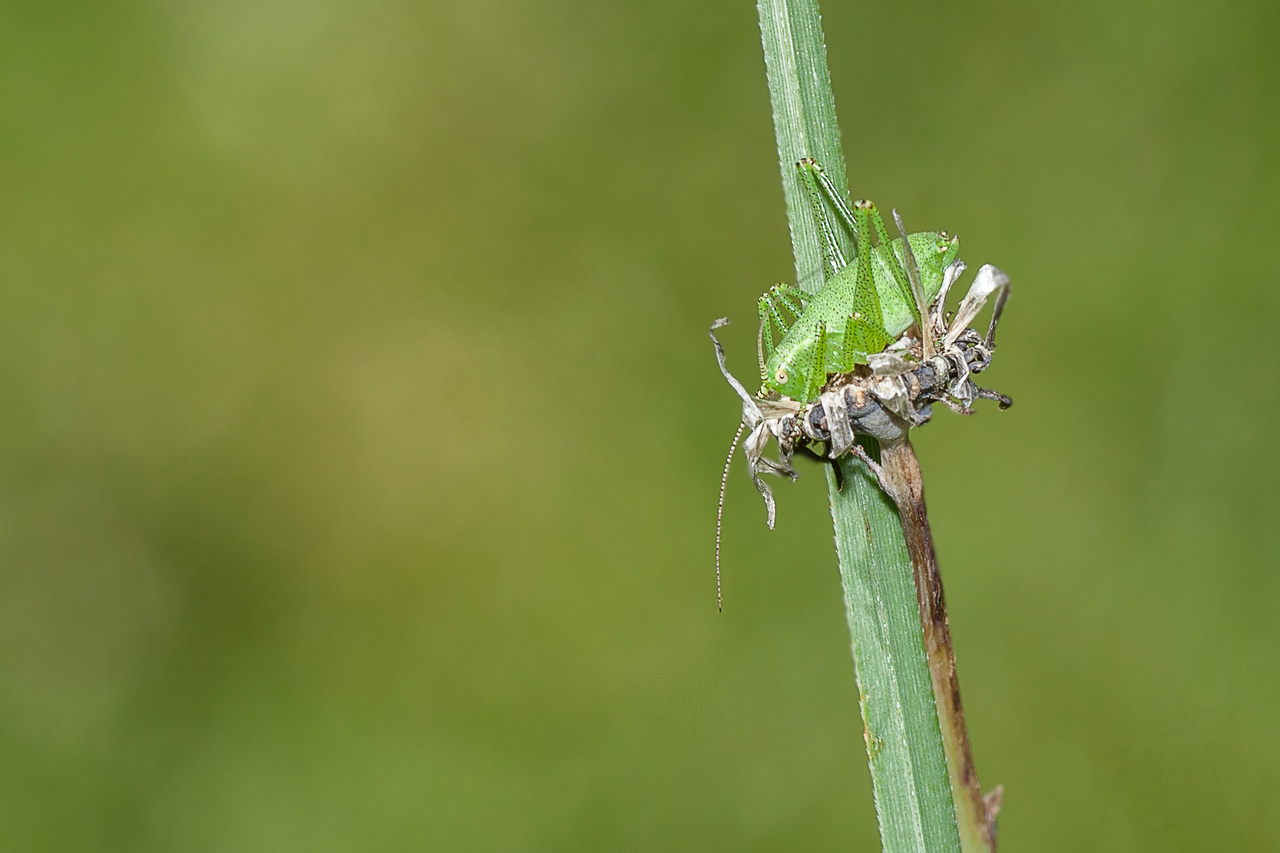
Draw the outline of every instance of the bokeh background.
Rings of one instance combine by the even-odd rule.
[[[731,367],[753,373],[755,296],[793,274],[753,3],[372,0],[50,3],[14,0],[0,10],[0,849],[18,851],[875,850],[878,842],[821,470],[782,485],[775,533],[740,466],[727,494],[724,614],[716,613],[712,558],[717,480],[740,407],[716,370],[706,328],[724,314]],[[1005,783],[1002,850],[1275,850],[1274,805],[1280,797],[1280,460],[1275,439],[1279,401],[1280,12],[1274,3],[824,3],[825,25],[853,192],[902,211],[912,226],[959,232],[969,263],[998,262],[1016,283],[988,380],[1018,403],[963,419],[942,410],[918,436],[979,769],[986,784]]]

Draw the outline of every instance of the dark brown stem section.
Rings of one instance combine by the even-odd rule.
[[[912,565],[926,648],[964,852],[996,850],[996,816],[1000,803],[1001,790],[998,786],[989,797],[984,797],[975,766],[962,708],[959,685],[942,584],[923,494],[923,483],[918,461],[910,442],[905,439],[899,442],[883,444],[881,450],[881,483],[898,508]]]

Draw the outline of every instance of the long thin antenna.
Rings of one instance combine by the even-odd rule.
[[[718,503],[715,551],[717,603],[719,612],[723,610],[723,605],[720,564],[721,560],[721,541],[722,519],[725,493],[731,462],[745,425],[741,423],[736,432],[724,465]]]

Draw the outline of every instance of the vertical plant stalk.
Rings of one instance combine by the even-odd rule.
[[[850,456],[839,461],[840,478],[827,471],[832,517],[855,664],[875,803],[884,851],[994,851],[994,828],[976,778],[961,710],[944,604],[921,489],[917,511],[900,513],[865,465]],[[794,163],[807,156],[817,160],[840,192],[847,195],[846,172],[816,0],[757,0],[779,158],[798,281],[812,292],[822,287],[811,274],[822,267],[821,245]],[[900,448],[893,449],[888,460],[896,473],[910,468]],[[847,257],[852,254],[850,235],[839,233]],[[864,446],[874,459],[879,448],[869,439]],[[915,528],[911,537],[904,536],[904,521]],[[904,446],[912,464],[916,459],[908,444]],[[921,608],[926,599],[931,604],[926,617]],[[939,708],[945,721],[940,730]]]
[[[850,456],[839,460],[843,489],[838,488],[833,475],[828,478],[835,540],[856,669],[867,754],[883,849],[888,853],[907,851],[957,853],[962,850],[921,626],[911,562],[897,511],[866,466]],[[868,440],[867,452],[876,455],[875,441]]]
[[[823,268],[821,237],[807,208],[808,201],[795,164],[806,156],[818,161],[835,187],[847,196],[846,171],[816,0],[758,0],[758,9],[775,129],[798,285],[812,293],[820,289],[823,281],[814,273]],[[852,257],[852,238],[840,228],[835,235],[846,257]]]
[[[989,796],[984,797],[974,762],[962,706],[953,645],[951,641],[943,588],[924,499],[923,482],[917,458],[909,439],[881,448],[882,480],[892,488],[892,496],[903,522],[907,550],[910,556],[929,666],[960,829],[962,846],[965,851],[996,851],[996,816],[1001,804],[1002,788],[998,785]]]

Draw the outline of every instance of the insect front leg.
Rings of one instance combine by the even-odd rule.
[[[766,362],[773,354],[775,347],[770,320],[777,326],[780,335],[784,338],[794,321],[787,321],[782,312],[783,307],[798,319],[803,312],[804,293],[785,283],[778,283],[759,298],[758,305],[760,320],[760,334],[758,342],[758,354],[762,380],[768,380]]]
[[[797,317],[803,313],[804,307],[809,298],[808,294],[798,288],[783,282],[774,285],[769,292],[770,296]]]
[[[760,351],[759,355],[761,374],[762,379],[767,378],[765,371],[765,362],[772,356],[775,346],[772,330],[771,319],[777,323],[780,334],[785,335],[786,328],[780,315],[770,301],[767,292],[759,298],[758,305],[760,324]]]

